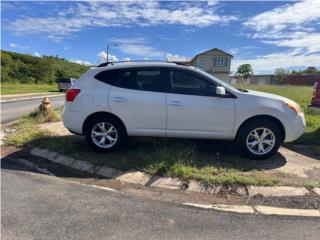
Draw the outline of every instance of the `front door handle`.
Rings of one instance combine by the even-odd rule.
[[[118,102],[124,102],[128,101],[128,99],[124,97],[114,97],[110,100]]]
[[[172,101],[168,103],[169,105],[174,106],[181,107],[185,105],[179,101]]]

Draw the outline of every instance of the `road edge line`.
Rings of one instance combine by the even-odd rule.
[[[40,99],[46,97],[55,97],[64,96],[64,94],[57,94],[55,95],[49,95],[39,96],[24,98],[20,98],[5,100],[0,100],[0,103],[17,102],[20,101],[29,100],[36,99]]]

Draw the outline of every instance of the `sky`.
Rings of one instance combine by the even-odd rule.
[[[190,58],[199,53],[216,47],[233,55],[231,70],[234,74],[239,64],[250,63],[256,74],[266,74],[273,73],[276,68],[285,68],[289,70],[300,70],[310,66],[320,67],[320,0],[306,0],[304,1],[54,1],[1,1],[1,49],[34,55],[40,57],[44,55],[57,55],[70,61],[82,64],[97,64],[105,61],[107,54],[107,45],[109,45],[109,59],[114,61],[143,59],[150,60],[154,59],[161,60],[168,58]]]

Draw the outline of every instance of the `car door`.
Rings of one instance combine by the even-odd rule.
[[[162,90],[161,83],[161,73],[159,68],[128,68],[128,69],[120,71],[117,81],[115,82],[110,91],[110,110],[123,121],[127,129],[128,135],[141,136],[165,136],[166,118],[166,111],[165,94]]]
[[[233,95],[227,95],[223,97],[220,97],[215,94],[217,84],[206,78],[187,70],[173,69],[168,69],[167,76],[169,88],[169,92],[167,95],[167,137],[181,137],[202,138],[231,139],[235,120],[235,109]]]

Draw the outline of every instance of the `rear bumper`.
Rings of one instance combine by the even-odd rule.
[[[70,111],[66,105],[65,106],[62,113],[62,118],[64,126],[72,133],[80,135],[83,135],[82,128],[84,120],[82,115],[81,112]]]
[[[290,123],[286,127],[286,136],[284,142],[291,142],[299,138],[304,132],[305,126],[306,128],[306,123],[305,118],[303,113],[299,113],[294,119],[290,119]]]
[[[308,109],[311,113],[316,114],[320,114],[320,106],[308,105]]]

